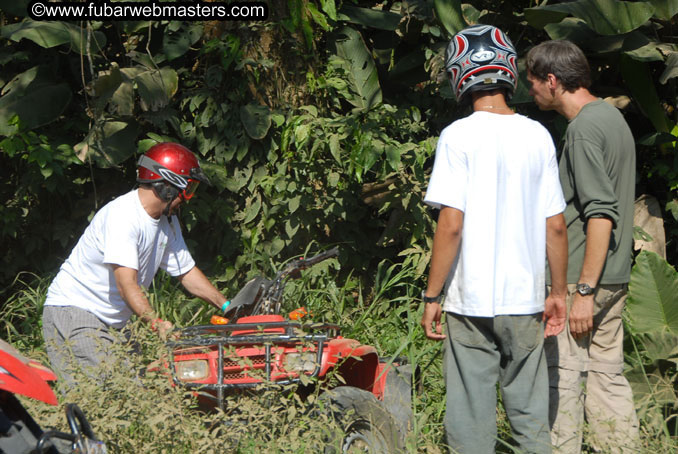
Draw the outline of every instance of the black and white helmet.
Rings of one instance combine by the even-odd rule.
[[[507,35],[494,26],[486,25],[475,25],[462,30],[453,37],[447,48],[445,65],[457,100],[461,102],[465,95],[475,91],[505,88],[509,99],[513,94],[517,83],[517,55],[514,47]]]

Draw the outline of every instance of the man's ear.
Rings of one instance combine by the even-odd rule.
[[[556,76],[551,73],[547,73],[547,78],[548,86],[550,90],[555,90],[558,84],[558,80]]]

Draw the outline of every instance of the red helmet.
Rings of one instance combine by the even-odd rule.
[[[142,183],[154,183],[165,181],[180,191],[184,199],[190,199],[194,194],[199,182],[209,183],[208,179],[202,170],[195,155],[187,148],[179,144],[167,142],[154,145],[138,160],[138,167],[137,182]]]

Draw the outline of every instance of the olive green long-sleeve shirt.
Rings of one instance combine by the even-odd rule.
[[[620,284],[629,282],[632,256],[634,202],[635,194],[635,142],[629,127],[622,115],[616,108],[599,99],[584,106],[575,118],[570,121],[565,135],[559,162],[560,179],[567,207],[564,213],[567,227],[569,249],[567,282],[577,284],[584,258],[586,237],[586,220],[592,217],[606,217],[613,221],[613,225],[607,259],[598,284]]]

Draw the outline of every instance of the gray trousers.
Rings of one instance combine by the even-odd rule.
[[[543,345],[543,329],[542,314],[497,316],[493,318],[483,317],[467,317],[447,312],[446,319],[447,338],[445,342],[445,373],[447,394],[445,424],[448,445],[454,453],[477,454],[494,454],[497,440],[496,408],[497,402],[496,386],[499,382],[505,409],[512,429],[514,439],[522,452],[546,454],[551,453],[548,414],[548,377]]]
[[[76,307],[68,306],[45,306],[43,312],[43,334],[47,353],[52,367],[59,377],[61,381],[69,387],[73,387],[76,383],[73,373],[83,373],[93,378],[101,378],[103,364],[117,362],[122,359],[113,352],[113,343],[129,341],[129,332],[118,330],[107,325],[90,312]]]

